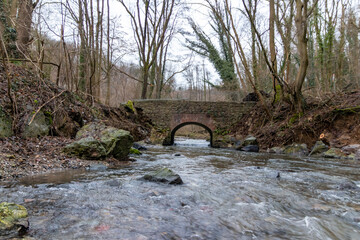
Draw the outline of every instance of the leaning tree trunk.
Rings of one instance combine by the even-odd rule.
[[[308,0],[296,0],[296,15],[295,20],[297,40],[297,48],[300,60],[300,65],[295,80],[290,86],[291,101],[294,108],[297,112],[302,112],[304,107],[304,100],[302,94],[302,86],[305,79],[308,65],[307,40],[307,23],[308,15],[307,6]]]

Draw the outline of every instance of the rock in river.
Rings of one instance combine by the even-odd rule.
[[[6,239],[8,239],[23,235],[27,232],[29,225],[29,223],[27,219],[28,215],[26,208],[20,205],[12,203],[2,202],[0,205],[0,238],[3,237]]]
[[[255,145],[248,145],[246,146],[242,148],[241,147],[241,151],[250,152],[259,152],[259,146]]]
[[[159,170],[145,175],[142,179],[155,182],[159,182],[171,184],[183,184],[183,182],[180,176],[171,170],[167,168],[164,168]]]
[[[321,154],[325,152],[329,149],[329,146],[328,146],[324,143],[321,141],[317,141],[313,147],[309,155],[311,156],[313,155],[317,155]]]
[[[308,155],[308,151],[307,146],[306,144],[300,144],[294,143],[294,144],[286,146],[285,145],[284,152],[285,154],[296,155]]]

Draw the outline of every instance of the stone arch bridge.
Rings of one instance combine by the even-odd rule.
[[[184,126],[192,124],[201,126],[209,132],[210,138],[210,145],[213,147],[220,147],[219,143],[229,131],[234,124],[238,123],[243,114],[248,112],[256,104],[253,102],[207,102],[199,101],[177,100],[135,100],[133,103],[136,109],[140,110],[151,119],[157,130],[162,133],[163,139],[163,145],[170,145],[174,144],[174,137],[177,130]]]

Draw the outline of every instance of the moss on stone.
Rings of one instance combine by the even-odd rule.
[[[21,205],[15,204],[14,203],[2,202],[0,205],[0,229],[5,230],[3,229],[8,229],[12,228],[18,219],[25,218],[29,215],[25,207]]]
[[[143,154],[137,149],[133,148],[132,148],[130,150],[130,154],[139,155]]]
[[[132,101],[130,100],[129,99],[125,106],[126,107],[130,110],[131,110],[132,113],[136,113],[136,110]]]

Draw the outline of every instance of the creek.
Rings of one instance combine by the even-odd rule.
[[[208,147],[208,143],[203,140],[179,140],[174,147],[149,146],[143,155],[134,157],[137,161],[116,169],[105,169],[98,171],[67,171],[25,178],[16,183],[0,185],[0,201],[14,202],[25,206],[29,212],[30,230],[28,235],[37,239],[195,239],[360,239],[360,185],[359,162],[347,160],[332,160],[320,158],[298,157],[260,153],[246,153],[228,149],[216,149]],[[166,166],[179,174],[184,181],[184,185],[169,185],[139,180],[146,173]]]

